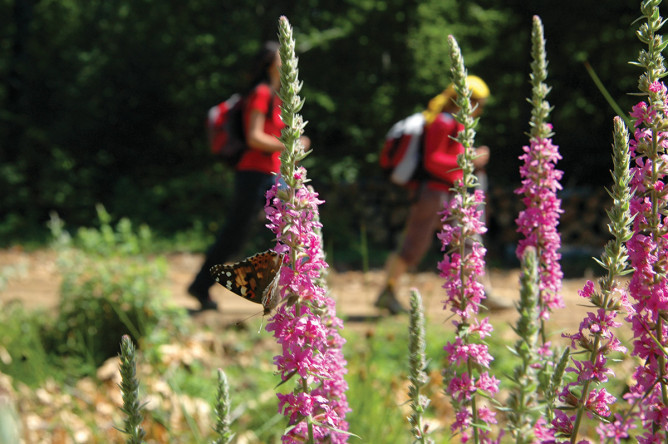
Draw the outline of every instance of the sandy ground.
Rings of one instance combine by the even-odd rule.
[[[60,280],[55,262],[56,253],[49,250],[26,252],[18,248],[0,251],[0,279],[0,298],[3,302],[19,301],[28,309],[44,308],[50,311],[56,309],[58,304]],[[347,325],[369,322],[384,314],[372,305],[382,285],[383,273],[379,269],[365,273],[357,271],[330,272],[329,283],[333,295],[337,301],[337,314],[347,320]],[[195,318],[207,324],[230,324],[261,314],[261,307],[237,296],[220,286],[214,286],[212,294],[219,304],[219,311],[194,314]],[[186,294],[186,287],[201,264],[202,256],[184,253],[177,253],[166,256],[169,266],[168,285],[173,302],[188,309],[197,309],[198,303]],[[448,313],[443,312],[441,302],[443,298],[442,281],[436,273],[424,272],[408,275],[401,281],[398,294],[403,303],[408,306],[409,289],[413,287],[419,289],[422,294],[428,318],[446,320]],[[562,293],[566,306],[565,310],[558,310],[553,313],[550,325],[559,330],[575,330],[587,311],[577,293],[586,280],[582,279],[564,280]],[[518,270],[499,270],[491,269],[489,275],[495,296],[513,301],[518,299]],[[515,309],[491,313],[491,321],[515,323],[516,317]]]

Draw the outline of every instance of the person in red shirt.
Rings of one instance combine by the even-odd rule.
[[[188,288],[188,293],[200,302],[202,310],[217,310],[217,303],[210,297],[209,289],[215,282],[209,271],[213,265],[227,262],[238,254],[256,227],[261,225],[257,216],[264,204],[266,191],[273,185],[280,170],[280,153],[284,147],[278,139],[284,126],[280,116],[281,101],[277,94],[280,87],[280,69],[279,43],[271,41],[264,44],[256,59],[255,68],[249,86],[243,94],[244,100],[243,121],[245,138],[248,149],[243,154],[235,168],[233,200],[226,216],[226,221],[212,245],[208,248],[203,265]],[[307,150],[310,146],[310,139],[305,136],[300,140]]]
[[[412,202],[399,250],[390,255],[385,266],[386,272],[385,284],[375,303],[376,307],[387,309],[392,315],[407,311],[396,298],[395,287],[400,277],[410,268],[416,267],[428,250],[441,223],[439,214],[451,197],[450,189],[463,174],[457,163],[457,156],[465,151],[461,144],[453,140],[464,127],[452,117],[458,110],[454,100],[457,97],[452,84],[447,89],[432,99],[423,114],[425,118],[423,154],[421,169],[414,179],[407,185],[411,192]],[[475,76],[467,76],[467,83],[472,92],[471,101],[474,108],[473,116],[478,117],[482,112],[490,90],[483,80]],[[484,145],[475,149],[474,165],[480,178],[484,173],[483,169],[489,159],[489,148]]]

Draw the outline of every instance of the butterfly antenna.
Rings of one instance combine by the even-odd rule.
[[[252,318],[262,313],[260,310],[259,312],[252,314],[245,318],[240,320],[235,323],[236,326],[240,326],[247,321]]]

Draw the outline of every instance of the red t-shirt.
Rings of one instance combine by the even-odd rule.
[[[248,132],[251,111],[256,110],[266,117],[264,125],[264,133],[278,137],[281,135],[281,131],[285,126],[280,117],[280,108],[281,100],[272,90],[270,86],[266,84],[260,84],[247,96],[243,116],[244,131]],[[267,152],[254,149],[249,147],[242,156],[236,167],[238,171],[256,171],[270,174],[280,172],[280,152]],[[267,117],[270,105],[273,107],[270,117]]]
[[[457,159],[458,155],[464,152],[463,146],[451,138],[457,136],[460,131],[464,129],[463,125],[459,124],[450,114],[444,113],[440,113],[432,123],[425,128],[424,141],[424,149],[423,166],[429,176],[427,182],[429,187],[434,189],[449,190],[456,180],[462,179],[463,174],[457,163]]]

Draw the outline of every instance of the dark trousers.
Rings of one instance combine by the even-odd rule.
[[[273,184],[275,180],[275,175],[252,171],[236,171],[234,178],[234,190],[232,204],[226,215],[226,222],[218,233],[214,242],[207,250],[205,260],[195,279],[191,285],[192,289],[201,294],[206,293],[215,282],[208,270],[214,265],[224,263],[240,253],[242,248],[253,232],[260,224],[258,215],[265,203],[265,193]]]

